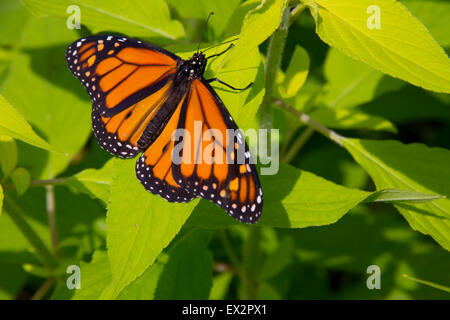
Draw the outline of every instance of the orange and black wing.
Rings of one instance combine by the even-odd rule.
[[[256,223],[261,215],[263,204],[263,196],[258,174],[247,145],[242,134],[221,100],[209,84],[203,79],[197,79],[191,82],[189,91],[180,111],[178,129],[184,129],[189,132],[190,139],[185,136],[179,140],[183,145],[180,152],[172,156],[181,158],[181,164],[172,163],[172,173],[174,180],[189,193],[214,202],[229,213],[233,217],[245,223]]]
[[[161,133],[156,139],[144,152],[138,160],[136,164],[136,176],[145,188],[149,191],[162,197],[170,202],[187,202],[196,197],[193,193],[188,192],[182,185],[174,179],[173,172],[173,162],[172,158],[175,142],[175,135],[182,107],[186,102],[186,94],[184,94],[170,118]]]
[[[156,138],[168,117],[173,110],[174,101],[181,98],[182,93],[173,86],[173,81],[180,58],[172,53],[163,49],[138,40],[124,37],[106,36],[92,36],[77,41],[70,45],[66,52],[66,59],[70,70],[83,84],[90,96],[93,104],[92,115],[93,131],[101,147],[112,154],[125,158],[134,157]]]

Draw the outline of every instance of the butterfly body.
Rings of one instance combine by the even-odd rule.
[[[136,164],[136,176],[145,189],[171,202],[186,202],[198,197],[212,201],[242,222],[253,223],[258,222],[262,209],[262,191],[257,172],[245,140],[221,99],[203,76],[208,60],[202,52],[195,53],[190,59],[184,60],[167,50],[135,39],[111,36],[93,36],[76,41],[67,48],[66,59],[70,70],[84,85],[92,100],[92,123],[94,133],[101,147],[110,153],[122,158],[132,158],[143,152]]]

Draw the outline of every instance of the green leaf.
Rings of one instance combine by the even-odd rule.
[[[248,6],[257,6],[247,12],[243,21],[238,42],[237,40],[235,49],[230,53],[230,60],[233,61],[238,60],[246,55],[249,51],[258,47],[263,42],[272,35],[272,34],[279,26],[281,19],[283,10],[285,6],[285,0],[271,0],[269,1],[261,1],[258,5],[258,1],[251,1],[240,5],[248,8]]]
[[[117,297],[124,287],[134,280],[141,274],[154,262],[156,258],[175,236],[188,217],[198,201],[196,200],[183,204],[169,203],[165,199],[147,192],[135,177],[135,160],[122,160],[114,159],[112,167],[113,181],[111,189],[111,194],[107,217],[107,236],[108,252],[112,275],[112,283],[102,292],[101,299],[113,299]]]
[[[137,0],[132,2],[117,0],[113,0],[100,2],[95,0],[23,0],[24,4],[34,13],[42,15],[53,15],[67,20],[73,12],[67,12],[69,6],[74,5],[79,7],[81,15],[81,23],[91,29],[93,33],[104,31],[111,31],[120,32],[128,36],[158,38],[174,39],[183,37],[184,33],[181,23],[171,19],[169,9],[165,1],[153,0]],[[66,28],[66,22],[62,20],[64,28]]]
[[[433,36],[443,47],[450,47],[450,28],[442,27],[447,24],[450,19],[450,2],[439,0],[401,0],[404,4],[411,12],[417,18],[426,26]]]
[[[352,139],[344,139],[343,142],[345,147],[359,164],[367,171],[374,181],[377,189],[393,188],[428,194],[450,195],[450,185],[446,182],[450,181],[450,151],[439,148],[430,148],[420,144],[405,145],[395,141],[376,141]],[[424,203],[395,204],[395,206],[406,219],[414,230],[417,230],[432,237],[443,247],[450,251],[450,200],[446,198]]]
[[[31,177],[29,172],[26,168],[18,167],[13,171],[11,175],[11,179],[16,189],[18,195],[23,195],[30,185]]]
[[[156,262],[151,265],[147,270],[134,281],[124,288],[118,297],[118,299],[123,300],[151,300],[155,299],[155,294],[159,279],[162,273],[167,262],[168,256],[163,252],[158,258]]]
[[[443,291],[448,292],[450,293],[450,287],[445,286],[441,285],[428,281],[419,279],[405,274],[402,275],[402,276],[413,281],[429,286]]]
[[[307,78],[309,72],[310,62],[309,56],[307,51],[302,47],[297,45],[292,56],[284,77],[283,83],[279,87],[279,91],[283,98],[289,98],[295,96],[304,84]]]
[[[332,109],[325,107],[315,109],[309,114],[312,119],[329,128],[346,129],[363,129],[385,131],[397,133],[397,129],[393,123],[388,120],[381,117],[368,114],[356,108],[348,109]]]
[[[228,291],[230,283],[233,278],[233,274],[230,272],[222,272],[213,278],[212,286],[210,291],[209,300],[221,300],[225,299],[227,291]]]
[[[344,187],[305,171],[303,171],[287,165],[281,165],[278,174],[274,176],[261,176],[264,195],[264,209],[261,219],[262,224],[271,226],[289,228],[304,228],[304,227],[325,225],[333,223],[340,219],[344,214],[364,200],[370,193],[363,191]]]
[[[434,39],[420,21],[415,18],[402,4],[394,0],[360,0],[356,2],[352,0],[303,0],[309,6],[316,22],[316,31],[322,40],[331,46],[339,49],[348,56],[366,63],[380,71],[426,89],[438,92],[450,93],[450,60],[444,51]],[[380,9],[380,28],[370,29],[368,25],[372,25],[375,12],[367,10],[376,8]]]
[[[107,252],[99,250],[95,251],[91,263],[81,262],[80,265],[81,274],[80,289],[76,289],[74,295],[72,296],[72,300],[91,300],[98,299],[103,290],[111,281],[111,272],[109,264]]]
[[[101,169],[87,169],[73,176],[68,179],[68,185],[72,190],[86,194],[90,196],[95,199],[100,199],[105,203],[109,202],[111,183],[112,180],[111,175],[113,160],[109,160]]]
[[[335,48],[331,48],[328,52],[324,67],[324,71],[327,82],[325,88],[325,92],[320,101],[331,108],[349,108],[357,106],[370,101],[379,96],[387,91],[395,91],[405,84],[403,81],[394,79],[389,83],[389,87],[383,86],[385,76],[380,72],[363,63],[348,57]]]
[[[207,299],[210,293],[212,282],[212,256],[207,247],[212,235],[211,231],[198,229],[192,232],[179,241],[175,245],[170,251],[169,258],[160,277],[155,294],[155,299],[161,299],[165,300],[174,299],[190,300],[203,299]]]
[[[10,105],[2,95],[0,95],[0,135],[5,135],[17,139],[21,140],[36,147],[51,151],[55,151],[55,149],[51,146],[44,140],[38,136],[27,122],[19,112]]]
[[[443,197],[440,195],[430,194],[426,194],[408,190],[389,189],[386,189],[375,192],[367,198],[366,198],[364,202],[386,202],[390,203],[401,202],[426,202],[436,200]]]
[[[12,171],[13,171],[17,164],[17,146],[15,141],[11,137],[5,136],[0,136],[0,166],[3,172],[4,177],[8,177]]]
[[[62,20],[55,18],[38,18],[30,16],[18,42],[21,48],[11,66],[10,71],[1,88],[1,92],[24,116],[36,129],[46,137],[51,145],[66,154],[49,153],[46,165],[39,178],[52,178],[64,170],[70,162],[71,157],[84,146],[91,130],[91,106],[87,95],[82,86],[69,72],[64,57],[66,47],[77,35],[74,30],[68,30]],[[34,89],[28,91],[24,94],[23,87]],[[42,153],[38,158],[46,158]]]

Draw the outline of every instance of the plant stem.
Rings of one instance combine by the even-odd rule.
[[[283,157],[282,158],[282,162],[286,163],[290,163],[294,158],[299,151],[308,140],[313,134],[314,132],[314,128],[312,127],[306,127],[300,135],[294,142]]]
[[[67,183],[68,179],[69,178],[55,178],[57,179],[39,180],[32,180],[30,183],[30,187],[42,186],[53,185],[53,186],[60,185],[64,185]],[[8,185],[4,185],[3,188],[5,191],[12,190],[15,188],[13,184],[6,184]]]
[[[34,249],[37,256],[46,267],[51,271],[57,267],[58,263],[56,259],[48,248],[44,242],[37,234],[28,223],[25,218],[19,207],[11,200],[7,197],[5,197],[5,202],[9,208],[7,211],[12,220],[23,234]]]
[[[51,235],[51,241],[53,249],[54,254],[57,258],[59,256],[58,249],[58,242],[56,230],[55,208],[55,204],[54,189],[53,185],[46,185],[46,208],[49,224]]]
[[[267,53],[265,69],[265,94],[260,109],[260,128],[269,129],[272,127],[272,110],[271,106],[273,94],[275,90],[276,78],[278,70],[280,66],[288,31],[290,16],[290,8],[286,7],[283,11],[280,25],[270,38]]]
[[[340,135],[334,131],[327,128],[310,118],[307,114],[301,112],[295,109],[286,103],[280,100],[275,100],[275,104],[292,113],[298,117],[301,122],[313,128],[320,133],[336,143],[341,146],[343,146],[342,140],[346,138]]]
[[[248,237],[243,247],[243,261],[245,273],[245,277],[247,280],[247,284],[245,288],[246,299],[251,300],[258,299],[259,284],[260,264],[260,258],[261,250],[260,246],[261,236],[261,228],[256,226],[249,227],[249,232]]]
[[[234,252],[227,235],[225,230],[219,230],[219,236],[221,240],[223,246],[228,257],[229,258],[234,270],[236,270],[237,275],[244,284],[245,286],[246,280],[244,275],[242,272],[242,268],[241,263]]]
[[[55,282],[56,279],[54,277],[50,277],[45,281],[35,293],[32,297],[31,300],[38,300],[42,299],[51,287]]]
[[[290,16],[289,26],[293,24],[300,14],[306,9],[306,5],[302,4],[299,4],[291,11]]]

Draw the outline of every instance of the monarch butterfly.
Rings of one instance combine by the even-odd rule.
[[[143,151],[136,164],[136,176],[147,190],[171,202],[188,202],[197,196],[214,202],[239,221],[247,223],[256,223],[260,217],[263,205],[263,195],[257,171],[244,138],[221,100],[209,83],[215,80],[235,90],[235,88],[215,78],[207,81],[203,76],[208,59],[223,53],[213,55],[207,58],[203,52],[198,50],[188,61],[160,47],[135,39],[110,35],[99,35],[80,39],[71,44],[66,51],[66,58],[69,69],[82,83],[92,99],[92,128],[100,146],[108,152],[121,158],[131,158]],[[184,129],[189,133],[195,132],[194,123],[201,122],[201,137],[208,136],[208,132],[213,129],[226,138],[222,144],[209,134],[214,149],[209,155],[209,161],[198,161],[200,151],[204,155],[205,147],[197,141],[189,143],[188,139],[180,138],[179,144],[175,144],[174,133],[177,129]],[[182,160],[180,164],[173,161],[178,146]],[[230,150],[226,155],[219,155],[220,148]],[[230,129],[237,133],[232,136]]]

